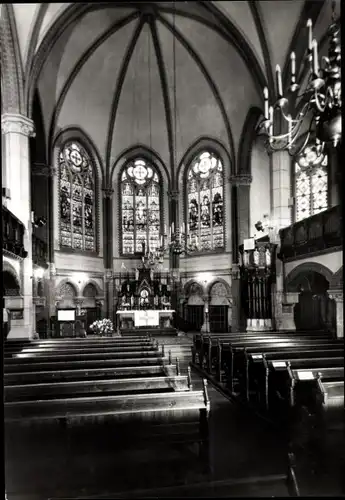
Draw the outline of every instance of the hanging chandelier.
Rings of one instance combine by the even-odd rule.
[[[313,39],[311,18],[307,21],[308,37],[308,48],[306,58],[309,69],[306,90],[300,95],[296,94],[301,88],[296,82],[296,57],[293,51],[290,56],[291,66],[291,80],[287,95],[283,94],[282,76],[280,66],[276,65],[276,79],[278,98],[274,105],[269,106],[269,93],[267,87],[264,88],[265,114],[264,120],[257,127],[262,134],[269,137],[266,145],[268,152],[287,150],[291,156],[300,155],[313,142],[315,142],[317,154],[322,154],[325,144],[330,144],[335,147],[340,143],[342,135],[341,118],[341,62],[340,29],[335,20],[335,2],[332,1],[332,22],[328,29],[329,43],[328,57],[323,57],[323,66],[321,69],[319,63],[317,40]],[[297,116],[292,119],[291,110],[297,107]]]

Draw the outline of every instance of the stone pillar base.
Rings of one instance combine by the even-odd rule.
[[[254,319],[247,319],[247,324],[246,331],[249,332],[272,331],[273,329],[272,324],[272,320],[270,319],[258,319],[252,318]]]
[[[35,338],[35,334],[29,326],[12,326],[11,324],[11,329],[7,337],[8,340],[19,339],[27,339],[32,340]]]

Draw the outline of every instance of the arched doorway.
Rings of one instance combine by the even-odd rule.
[[[210,289],[210,295],[209,318],[210,332],[219,333],[226,333],[229,331],[228,320],[228,313],[229,303],[227,297],[228,293],[226,288],[224,284],[220,282],[216,282]]]
[[[85,287],[83,291],[83,304],[82,308],[85,310],[86,322],[86,330],[88,330],[90,325],[96,320],[100,319],[100,309],[97,305],[96,300],[97,294],[97,290],[94,284],[88,283]]]
[[[204,322],[204,310],[203,291],[202,286],[195,282],[189,285],[186,289],[187,302],[185,305],[184,317],[191,326],[191,329],[195,331],[200,331],[202,326]]]
[[[336,327],[336,311],[334,301],[328,297],[329,281],[319,272],[312,270],[306,270],[297,275],[294,280],[294,284],[299,292],[299,300],[294,309],[294,319],[297,331],[306,330],[321,331],[319,330],[335,333]]]

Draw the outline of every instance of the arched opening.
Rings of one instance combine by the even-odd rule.
[[[82,309],[84,310],[85,322],[86,330],[88,331],[90,325],[101,317],[101,311],[96,299],[97,294],[97,290],[95,285],[89,282],[85,287],[83,291],[83,302]]]
[[[298,274],[294,279],[294,284],[299,292],[299,300],[294,309],[294,319],[297,331],[305,330],[322,331],[327,331],[334,334],[336,330],[336,311],[334,301],[328,296],[329,282],[321,273],[313,270],[306,270]]]
[[[204,309],[203,290],[201,285],[196,282],[192,282],[186,286],[185,291],[186,300],[184,306],[184,318],[188,323],[190,331],[200,331],[202,326],[204,322]]]
[[[4,269],[3,274],[3,295],[6,296],[19,296],[20,294],[20,287],[18,282],[14,275],[10,272]]]
[[[228,314],[229,302],[227,298],[228,293],[225,285],[221,282],[217,282],[212,285],[210,292],[209,320],[210,332],[225,333],[229,331],[228,318]]]

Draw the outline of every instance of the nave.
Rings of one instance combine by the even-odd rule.
[[[172,497],[289,496],[296,493],[288,477],[287,445],[283,432],[257,416],[245,407],[227,397],[209,383],[205,391],[203,380],[195,371],[190,372],[191,390],[186,409],[196,394],[206,395],[209,405],[207,432],[198,425],[196,414],[175,411],[170,421],[163,418],[158,426],[149,427],[148,420],[159,413],[158,405],[159,391],[168,400],[184,387],[182,379],[189,371],[191,339],[185,336],[160,338],[160,345],[153,339],[135,337],[104,341],[97,339],[80,340],[73,346],[69,340],[58,343],[43,341],[32,343],[6,342],[5,357],[6,488],[8,500],[39,500],[45,498],[105,498]],[[106,419],[102,411],[94,412],[87,410],[94,417],[67,421],[74,411],[67,408],[67,398],[76,400],[81,395],[75,385],[70,394],[65,393],[69,384],[81,384],[82,379],[88,388],[84,398],[96,397],[96,407],[103,398],[99,394],[106,389],[99,386],[104,382],[113,383],[106,396],[110,399],[115,392],[128,401],[130,394],[136,394],[136,406],[144,393],[154,395],[156,399],[149,418],[129,421]],[[157,351],[150,366],[150,351],[153,346],[160,352],[164,370],[170,366],[170,374],[179,372],[179,387],[175,386],[172,393],[163,388],[154,390],[154,368],[157,364]],[[55,400],[65,406],[65,423],[61,418],[58,426],[51,418],[48,423],[41,415],[29,425],[37,407],[44,399],[52,401],[52,391],[48,386],[55,387]],[[321,486],[309,472],[304,477],[298,476],[300,495],[322,493]],[[325,495],[342,493],[335,473],[332,483],[323,484]],[[15,405],[26,406],[26,423],[15,418]],[[129,386],[129,381],[139,383],[138,372],[147,370],[145,387]],[[61,354],[65,360],[63,370],[58,365]],[[114,370],[117,374],[117,381],[126,385],[116,388]],[[106,365],[114,372],[107,378]],[[43,379],[50,382],[44,391]],[[125,356],[132,347],[131,359]],[[105,353],[111,353],[111,364]],[[67,361],[68,356],[74,356],[74,361]],[[199,402],[200,412],[206,407]],[[67,344],[70,354],[65,355]],[[56,389],[60,383],[60,395]],[[65,392],[62,399],[62,386]]]

